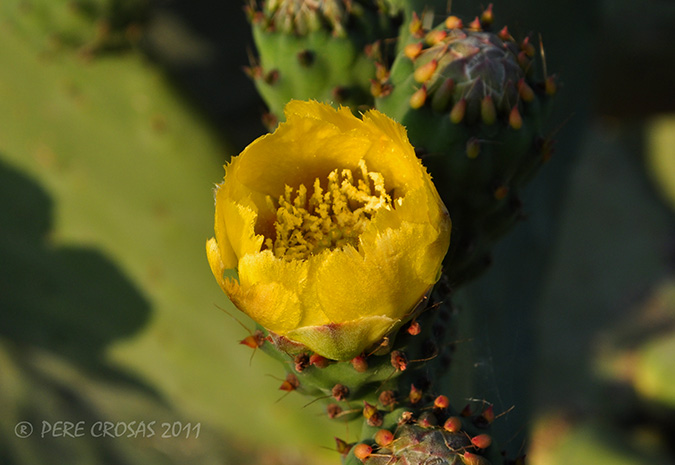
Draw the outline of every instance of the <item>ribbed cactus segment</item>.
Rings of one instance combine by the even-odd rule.
[[[373,99],[370,91],[371,81],[376,78],[375,57],[380,56],[378,41],[394,35],[391,17],[379,9],[373,1],[341,0],[267,0],[258,5],[253,1],[248,7],[249,18],[252,24],[254,40],[259,56],[256,62],[251,65],[249,72],[260,94],[268,105],[271,116],[270,127],[283,115],[283,108],[290,99],[313,99],[329,103],[346,105],[356,110],[372,107]]]
[[[470,279],[488,266],[492,242],[505,232],[521,215],[518,191],[550,155],[552,142],[544,134],[544,123],[550,100],[556,89],[554,76],[545,75],[545,66],[537,62],[538,56],[530,37],[518,42],[509,33],[507,27],[495,33],[488,30],[494,18],[490,6],[480,17],[468,23],[452,15],[434,29],[417,28],[410,41],[394,61],[386,80],[379,82],[380,88],[388,90],[377,94],[376,108],[401,122],[407,128],[409,137],[428,167],[453,219],[453,238],[446,263],[446,270],[455,285]]]

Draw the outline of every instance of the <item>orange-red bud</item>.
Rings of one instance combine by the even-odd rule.
[[[530,102],[534,100],[535,96],[533,89],[528,85],[524,78],[521,78],[518,83],[518,91],[521,99],[526,102]]]
[[[456,16],[450,16],[446,18],[445,23],[445,27],[448,29],[462,29],[463,27],[463,23],[461,19]]]
[[[336,445],[336,450],[343,456],[347,455],[353,446],[349,444],[345,441],[339,438],[335,437]]]
[[[461,456],[462,462],[466,465],[488,465],[491,463],[486,459],[479,455],[468,452],[466,452]]]
[[[423,394],[422,390],[418,389],[415,385],[411,385],[411,389],[409,395],[409,400],[411,404],[415,404],[419,402],[422,398]]]
[[[491,444],[492,442],[492,438],[487,434],[481,434],[471,438],[471,443],[476,447],[480,449],[484,449],[488,448]]]
[[[411,43],[405,46],[403,52],[405,56],[412,60],[416,59],[423,51],[423,42],[414,42],[416,43]]]
[[[456,102],[451,110],[449,116],[451,121],[456,124],[460,123],[464,118],[466,111],[466,100],[463,98]]]
[[[363,355],[360,355],[351,360],[351,363],[353,367],[357,372],[362,373],[366,372],[368,369],[368,363],[366,359]]]
[[[407,331],[409,335],[415,336],[421,333],[421,328],[420,324],[416,321],[412,321],[408,327]]]
[[[374,439],[377,444],[381,447],[386,447],[391,444],[394,440],[394,434],[390,431],[386,429],[381,429],[375,434]]]
[[[469,24],[467,28],[468,29],[472,31],[481,31],[482,29],[481,23],[480,19],[476,16],[474,20],[470,23]]]
[[[500,200],[504,199],[507,195],[510,189],[506,186],[500,186],[494,190],[494,197],[496,200]]]
[[[398,371],[405,371],[407,367],[408,362],[407,357],[403,352],[396,350],[391,352],[390,362],[392,366]]]
[[[460,431],[462,426],[462,422],[460,418],[456,416],[452,416],[447,419],[444,424],[443,427],[446,431],[453,433]]]
[[[494,20],[493,9],[493,5],[492,3],[488,5],[488,7],[482,12],[481,17],[481,23],[486,26],[490,25],[492,24]]]
[[[284,391],[289,392],[296,390],[299,386],[299,381],[297,377],[293,374],[289,373],[286,378],[282,383],[279,389]]]
[[[410,97],[409,104],[412,109],[417,109],[421,108],[424,104],[426,100],[427,96],[427,91],[425,86],[423,86],[419,89]]]
[[[446,409],[449,405],[449,400],[447,396],[443,395],[439,395],[434,401],[434,407],[438,409]]]
[[[330,361],[326,358],[318,354],[315,353],[310,356],[309,360],[309,364],[312,365],[316,366],[318,368],[324,368],[330,364]]]
[[[434,59],[429,62],[419,67],[415,70],[413,75],[414,79],[418,82],[423,83],[427,81],[432,77],[436,70],[438,65],[438,60]]]
[[[429,32],[425,38],[426,43],[433,46],[439,43],[445,39],[448,35],[447,31],[441,29],[437,29]]]
[[[509,124],[513,129],[517,130],[521,128],[523,123],[522,116],[521,116],[517,106],[518,105],[514,106],[510,112],[509,117]]]
[[[353,447],[354,452],[354,456],[362,462],[366,462],[364,461],[371,455],[373,451],[372,447],[364,443],[360,443]]]
[[[491,125],[495,123],[497,115],[495,106],[492,99],[491,95],[486,95],[481,102],[481,115],[483,122],[487,125]]]

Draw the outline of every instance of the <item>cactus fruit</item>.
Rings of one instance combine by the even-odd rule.
[[[537,73],[536,48],[529,37],[517,43],[506,27],[497,32],[490,32],[493,10],[489,7],[482,15],[466,25],[457,17],[451,16],[434,29],[416,28],[411,40],[393,62],[388,78],[379,84],[388,92],[378,93],[375,107],[406,126],[410,140],[418,150],[435,181],[453,220],[453,239],[446,263],[446,268],[454,283],[458,284],[480,273],[488,263],[491,244],[521,215],[518,191],[550,154],[552,142],[543,134],[543,125],[551,97],[557,91],[555,78],[546,74],[544,63]]]
[[[376,79],[377,71],[373,58],[380,53],[379,39],[394,36],[392,18],[377,7],[373,2],[353,0],[266,0],[260,5],[252,0],[246,9],[252,26],[254,41],[259,54],[247,71],[269,108],[267,118],[268,126],[272,129],[283,115],[283,106],[292,99],[311,99],[348,106],[353,109],[371,108],[374,100],[370,93],[371,81]]]

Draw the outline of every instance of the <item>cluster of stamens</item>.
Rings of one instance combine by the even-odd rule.
[[[392,209],[392,197],[386,192],[383,174],[368,171],[365,161],[361,160],[355,173],[348,169],[332,171],[327,178],[327,183],[324,188],[320,179],[316,178],[313,184],[313,191],[310,195],[306,186],[302,184],[295,189],[287,185],[283,194],[276,204],[271,197],[266,198],[271,208],[276,211],[275,238],[266,238],[265,245],[275,256],[289,260],[301,260],[325,250],[339,249],[348,245],[357,246],[361,234],[365,229],[375,213],[382,208]]]

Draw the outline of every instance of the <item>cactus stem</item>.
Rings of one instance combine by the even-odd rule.
[[[521,128],[523,123],[522,116],[521,116],[517,106],[518,105],[514,106],[510,112],[509,117],[509,124],[513,129],[517,130]]]
[[[448,16],[445,21],[445,27],[448,29],[462,29],[463,27],[463,23],[461,19],[456,16]]]
[[[451,121],[456,124],[460,123],[464,119],[466,111],[466,107],[467,105],[466,101],[463,97],[455,104],[450,112],[449,116]]]
[[[418,109],[422,107],[426,101],[427,93],[426,86],[423,86],[411,95],[409,102],[410,107],[414,109]]]

